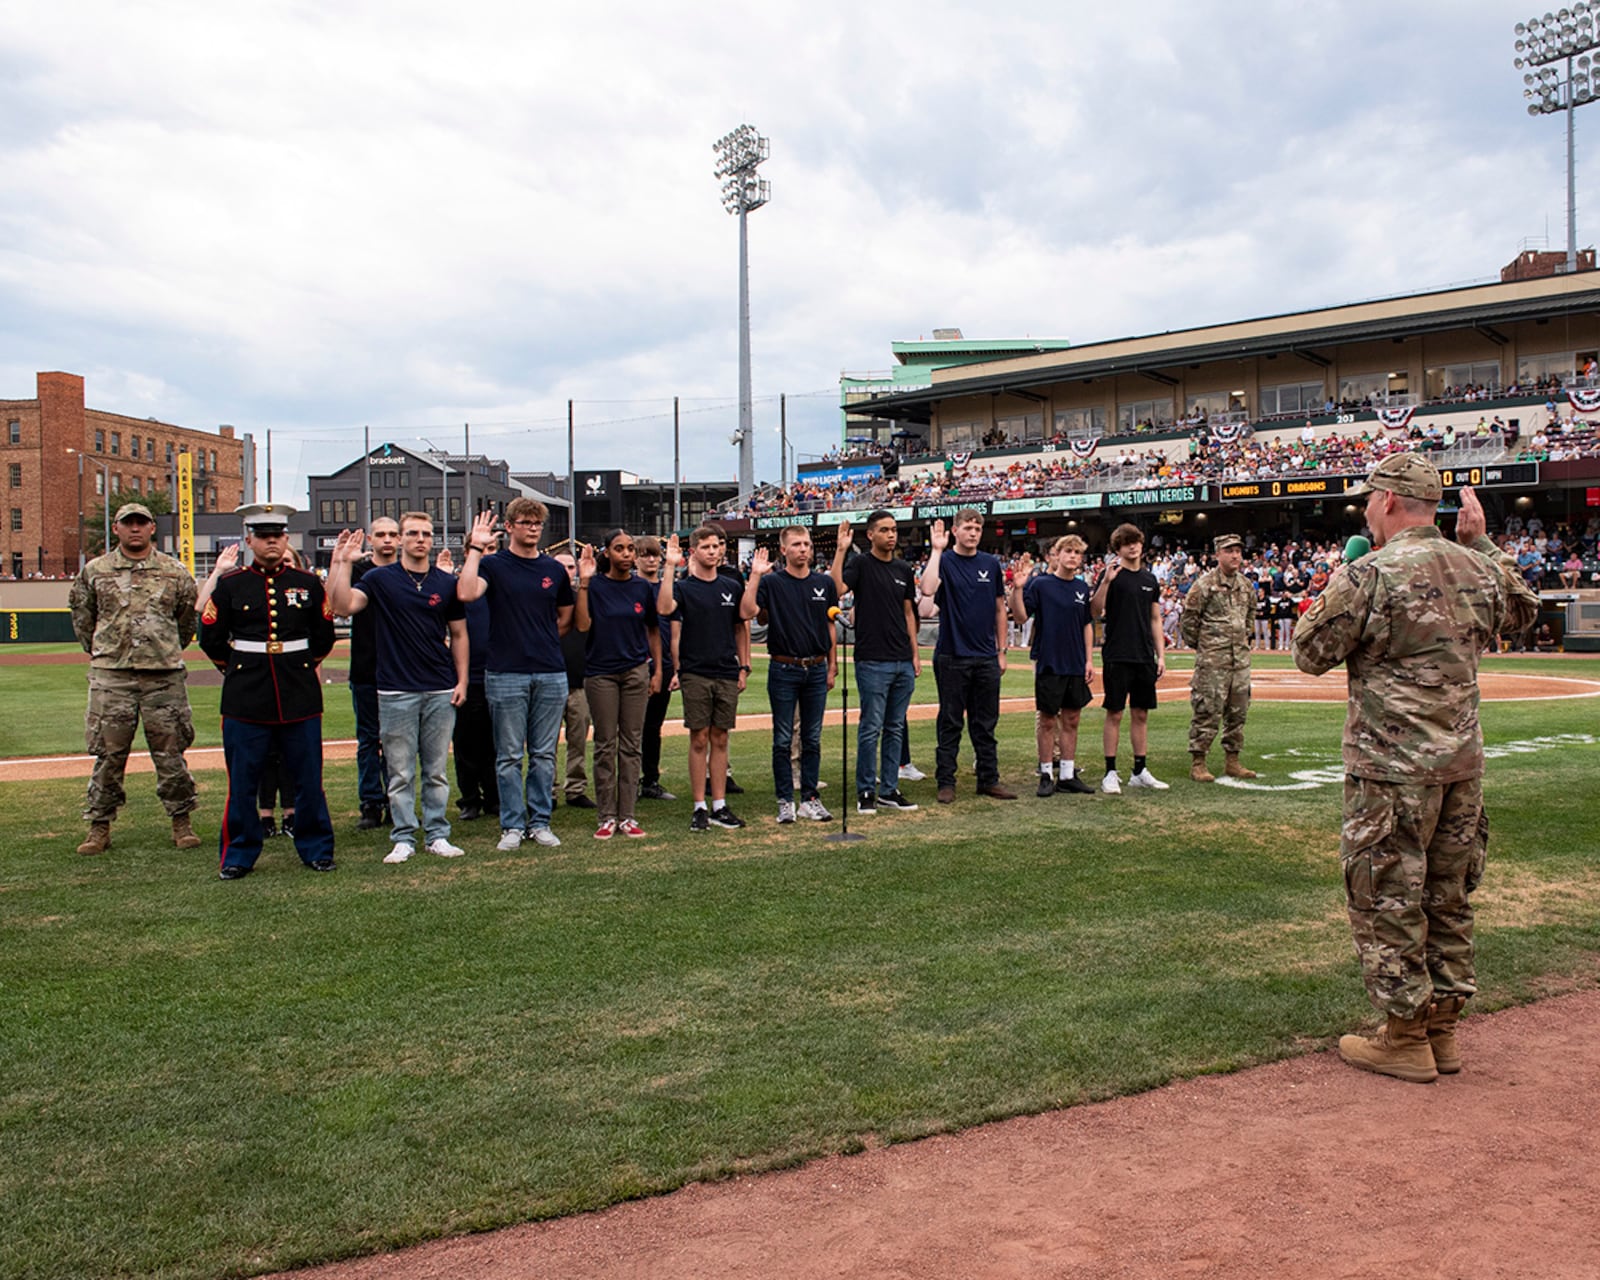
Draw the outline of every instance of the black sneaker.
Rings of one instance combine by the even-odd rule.
[[[252,868],[243,866],[228,865],[221,868],[219,878],[224,881],[230,881],[244,878],[251,873]]]
[[[309,863],[304,864],[309,870],[317,872],[331,872],[337,869],[334,859],[330,856],[326,856],[315,859]]]
[[[459,820],[463,822],[475,821],[482,817],[483,811],[480,806],[470,804],[461,806],[459,810]]]
[[[1036,792],[1037,797],[1047,797],[1055,794],[1057,789],[1055,781],[1050,774],[1040,774]]]
[[[695,832],[704,832],[710,829],[710,820],[706,809],[695,809],[690,822],[690,831]]]
[[[642,784],[639,790],[639,799],[663,801],[672,801],[676,799],[675,795],[667,791],[658,783]]]
[[[293,838],[295,831],[295,815],[292,813],[286,813],[282,819],[279,828],[279,834],[285,837]]]
[[[919,806],[905,798],[898,790],[894,789],[879,792],[876,798],[877,805],[882,808],[904,811],[916,811]]]
[[[364,806],[361,810],[360,817],[357,824],[357,830],[364,831],[376,829],[382,824],[382,806]]]
[[[1076,773],[1070,778],[1059,780],[1056,785],[1056,794],[1094,794],[1095,788],[1085,782],[1080,774]]]
[[[275,822],[271,817],[262,819],[262,836],[263,840],[274,838],[279,834]]]
[[[857,811],[859,815],[868,816],[875,816],[877,812],[877,797],[875,792],[869,788],[858,793]]]
[[[725,805],[720,808],[715,808],[710,811],[709,820],[711,824],[729,829],[743,828],[746,824],[743,820],[737,817],[731,809]]]
[[[585,794],[565,797],[565,801],[568,807],[584,810],[592,810],[597,808],[596,803]]]
[[[729,795],[740,794],[744,794],[744,788],[737,783],[730,771],[726,778],[725,789],[725,794]]]

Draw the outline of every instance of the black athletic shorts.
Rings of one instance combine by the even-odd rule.
[[[1083,676],[1057,674],[1035,671],[1035,693],[1036,711],[1045,716],[1054,717],[1064,710],[1079,710],[1093,699],[1086,680]]]
[[[1155,664],[1107,662],[1103,666],[1104,690],[1103,708],[1111,712],[1122,712],[1127,704],[1136,709],[1154,709],[1157,705],[1157,670]]]

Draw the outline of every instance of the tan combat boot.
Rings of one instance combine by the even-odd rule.
[[[201,843],[200,839],[194,832],[188,815],[181,815],[172,819],[172,831],[173,843],[176,848],[185,849],[198,847]]]
[[[1428,1035],[1430,1012],[1426,1010],[1406,1020],[1390,1014],[1384,1027],[1371,1037],[1349,1035],[1341,1036],[1338,1047],[1341,1058],[1352,1066],[1414,1083],[1432,1083],[1438,1074]]]
[[[111,845],[111,825],[109,821],[91,823],[87,837],[76,849],[79,854],[89,856],[103,854]]]
[[[1436,1067],[1440,1074],[1453,1074],[1460,1072],[1462,1063],[1455,1039],[1455,1028],[1465,1003],[1465,997],[1452,997],[1436,1001],[1431,1007],[1428,1025],[1428,1036]]]
[[[1225,774],[1229,777],[1247,779],[1253,779],[1259,776],[1256,772],[1243,766],[1237,753],[1227,754],[1225,761]]]
[[[1191,780],[1204,783],[1214,782],[1216,777],[1207,769],[1205,753],[1192,752]]]

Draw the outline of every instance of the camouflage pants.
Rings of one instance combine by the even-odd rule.
[[[1421,1013],[1436,996],[1472,996],[1476,991],[1470,896],[1484,874],[1488,832],[1480,778],[1439,786],[1388,783],[1348,776],[1345,785],[1341,853],[1352,933],[1370,1000],[1379,1011],[1405,1018]]]
[[[1189,736],[1190,753],[1206,753],[1221,727],[1223,748],[1226,753],[1237,755],[1243,748],[1245,722],[1251,697],[1250,667],[1213,665],[1197,659],[1191,685],[1192,717]]]
[[[198,804],[195,784],[186,766],[183,753],[193,743],[194,735],[184,670],[166,672],[90,669],[85,747],[95,756],[95,766],[88,786],[83,815],[90,822],[111,821],[126,799],[123,782],[127,759],[142,717],[146,742],[157,774],[157,794],[171,818],[191,813]]]

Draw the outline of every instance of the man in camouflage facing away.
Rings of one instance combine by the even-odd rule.
[[[1345,781],[1341,851],[1350,924],[1370,1000],[1388,1019],[1375,1036],[1344,1035],[1338,1051],[1351,1065],[1421,1084],[1461,1069],[1453,1032],[1465,1000],[1476,992],[1470,896],[1484,873],[1488,827],[1482,799],[1483,750],[1477,681],[1479,657],[1502,630],[1525,627],[1537,612],[1537,599],[1486,536],[1483,510],[1471,488],[1462,488],[1455,546],[1433,524],[1442,489],[1439,473],[1420,454],[1406,453],[1385,457],[1353,495],[1366,495],[1366,518],[1376,550],[1341,568],[1295,629],[1292,648],[1298,668],[1317,676],[1345,662],[1350,694],[1343,740]]]
[[[1180,617],[1180,630],[1184,643],[1195,650],[1195,666],[1190,688],[1192,713],[1188,747],[1192,757],[1191,778],[1199,783],[1215,781],[1206,764],[1207,753],[1221,726],[1226,776],[1249,779],[1258,776],[1239,761],[1251,692],[1250,677],[1251,647],[1256,611],[1256,586],[1240,572],[1243,556],[1242,538],[1226,533],[1213,541],[1219,565],[1203,574],[1190,589]]]
[[[111,846],[111,823],[126,798],[123,785],[126,763],[140,719],[157,776],[157,792],[171,820],[174,846],[182,849],[199,846],[189,816],[198,805],[196,788],[183,756],[194,737],[182,652],[196,635],[196,583],[180,561],[153,549],[154,518],[143,504],[126,503],[117,510],[114,527],[118,546],[86,564],[72,586],[69,599],[75,636],[91,656],[85,745],[95,758],[83,815],[91,827],[78,853],[97,856]]]

